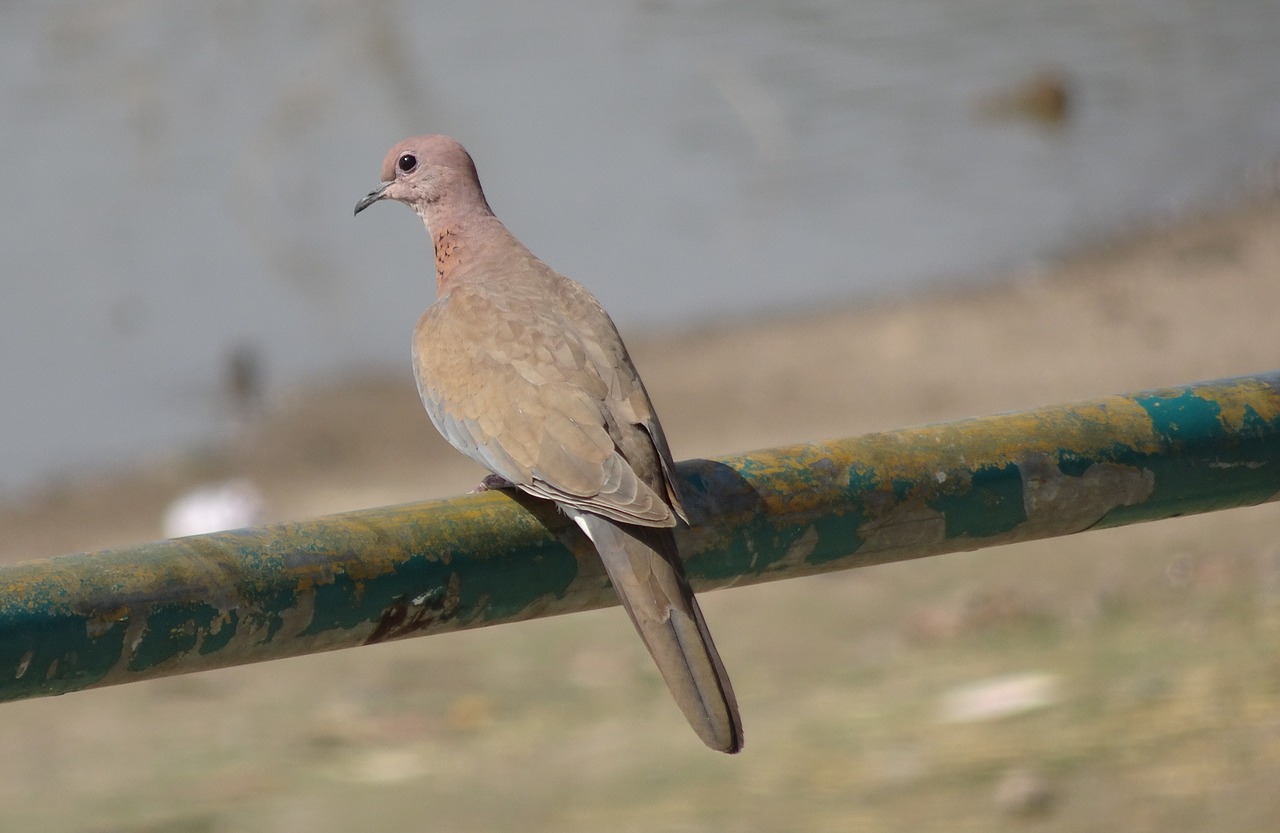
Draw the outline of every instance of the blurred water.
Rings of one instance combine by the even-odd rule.
[[[259,355],[268,392],[367,366],[407,366],[408,333],[432,295],[426,236],[412,212],[388,204],[351,219],[353,202],[375,185],[385,148],[411,132],[448,131],[471,147],[494,208],[536,253],[596,291],[626,329],[681,326],[965,280],[1204,201],[1233,188],[1280,151],[1280,4],[1272,0],[1040,0],[942,0],[780,3],[649,0],[616,3],[466,4],[219,3],[100,0],[0,5],[0,256],[6,266],[0,308],[0,490],[218,436],[229,416],[225,381],[232,355]],[[1061,68],[1077,97],[1064,127],[982,117],[978,101],[1042,67]]]

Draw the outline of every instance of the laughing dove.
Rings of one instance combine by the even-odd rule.
[[[731,684],[683,571],[673,532],[678,520],[688,522],[678,491],[671,454],[649,397],[611,319],[592,295],[539,260],[504,227],[487,204],[471,157],[459,143],[443,135],[411,137],[392,148],[384,159],[380,186],[357,203],[355,213],[384,198],[406,203],[422,218],[434,242],[437,299],[416,324],[413,358],[420,396],[433,424],[452,445],[491,471],[502,482],[554,503],[582,529],[594,545],[623,604],[687,720],[710,748],[735,754],[743,747],[743,733]]]

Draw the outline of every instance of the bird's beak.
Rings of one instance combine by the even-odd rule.
[[[380,185],[380,187],[371,192],[357,202],[354,212],[357,216],[363,210],[369,206],[385,197],[385,192],[393,182],[385,182]]]

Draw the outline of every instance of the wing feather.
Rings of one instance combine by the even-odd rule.
[[[647,394],[611,320],[584,289],[550,271],[546,281],[525,282],[503,288],[459,286],[440,298],[420,320],[415,336],[415,367],[420,393],[431,420],[449,442],[489,470],[533,494],[628,523],[666,528],[685,516],[674,482],[670,454]]]

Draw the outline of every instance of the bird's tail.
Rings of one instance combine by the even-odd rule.
[[[734,754],[743,747],[743,732],[733,689],[695,598],[685,578],[672,530],[624,524],[585,512],[567,510],[593,542],[619,596],[676,701],[697,734],[710,748]]]

